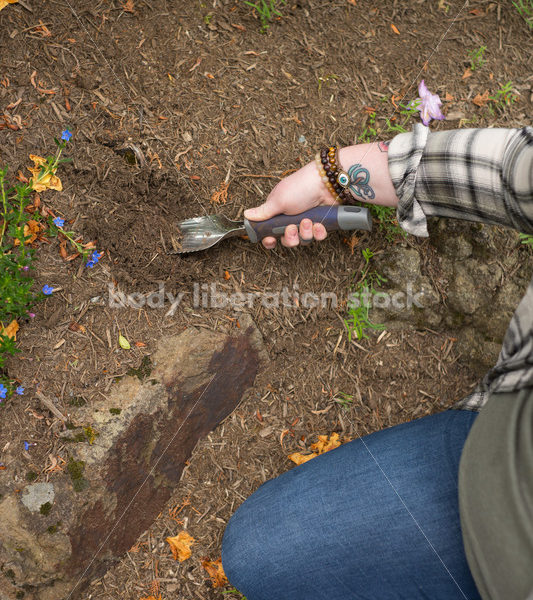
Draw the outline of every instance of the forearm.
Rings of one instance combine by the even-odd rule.
[[[369,202],[375,204],[396,207],[399,203],[389,171],[388,162],[388,143],[382,142],[369,144],[361,144],[343,148],[339,150],[339,161],[341,166],[350,176],[351,183],[349,187],[351,193],[355,200],[362,202]]]

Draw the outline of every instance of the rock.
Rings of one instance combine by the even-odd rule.
[[[387,279],[388,285],[393,284],[397,287],[403,286],[408,282],[416,281],[420,276],[420,256],[417,250],[410,248],[394,247],[391,251],[387,253],[386,257],[379,262],[379,272],[383,274]]]
[[[31,512],[46,511],[47,506],[52,504],[55,496],[53,483],[36,483],[31,485],[26,486],[22,495],[22,502]]]
[[[388,329],[404,327],[406,322],[418,327],[435,327],[441,322],[442,318],[438,311],[440,303],[440,296],[426,276],[422,275],[420,269],[421,261],[419,252],[412,248],[394,247],[385,257],[379,261],[377,269],[379,273],[385,275],[386,281],[374,298],[371,316],[374,323],[384,323]]]
[[[473,327],[466,327],[461,330],[460,336],[458,336],[455,348],[464,363],[468,363],[473,369],[482,372],[489,369],[496,363],[501,347],[499,343],[488,341],[480,330]]]
[[[140,534],[150,527],[178,484],[183,468],[197,441],[230,414],[248,388],[252,386],[260,363],[266,356],[259,333],[248,315],[239,315],[241,329],[230,335],[203,329],[189,328],[179,335],[163,339],[152,357],[153,371],[144,370],[144,381],[136,376],[125,376],[114,388],[105,402],[100,405],[79,407],[72,415],[75,437],[70,441],[65,471],[50,474],[48,483],[36,482],[26,486],[19,494],[20,479],[0,486],[0,564],[9,575],[2,583],[4,596],[10,599],[23,589],[25,600],[55,600],[66,597],[74,598],[95,576],[100,576],[133,545]]]

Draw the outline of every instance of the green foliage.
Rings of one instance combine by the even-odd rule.
[[[512,85],[514,84],[510,81],[505,84],[501,85],[500,87],[494,96],[489,96],[491,103],[489,107],[490,112],[493,113],[495,108],[501,112],[506,108],[504,107],[509,106],[516,101],[517,97],[513,92]]]
[[[525,245],[532,250],[533,250],[533,234],[528,234],[520,233],[519,236],[521,243]]]
[[[392,207],[370,204],[366,204],[378,224],[379,229],[385,234],[387,241],[391,242],[400,237],[406,237],[406,232],[399,226],[396,216],[396,210]]]
[[[343,392],[339,392],[335,395],[334,399],[336,403],[340,405],[343,409],[348,410],[351,406],[353,402],[353,395],[347,394]]]
[[[52,504],[49,502],[43,503],[40,507],[39,511],[41,515],[47,516],[50,512],[52,508]]]
[[[365,264],[360,281],[356,285],[353,292],[349,295],[348,310],[348,317],[344,321],[348,334],[349,342],[354,337],[358,339],[368,338],[367,331],[370,330],[379,331],[384,329],[384,325],[373,323],[370,319],[369,313],[372,303],[372,297],[377,293],[377,289],[387,280],[375,271],[371,269],[371,260],[374,254],[369,248],[361,250]]]
[[[33,279],[30,274],[34,252],[25,242],[31,236],[24,232],[30,215],[25,210],[29,204],[31,187],[27,184],[19,184],[11,185],[7,179],[8,168],[0,169],[0,332],[14,320],[23,319],[29,317],[29,311],[33,304],[44,296],[40,294],[32,292]],[[13,384],[3,373],[7,359],[18,351],[14,339],[8,335],[0,334],[0,383],[7,388],[7,394],[12,395],[14,390]]]
[[[358,136],[357,143],[369,143],[375,140],[377,135],[376,122],[376,112],[371,112],[368,117],[367,124],[365,128],[360,136]]]
[[[286,5],[286,0],[259,0],[255,3],[248,0],[243,0],[245,4],[253,8],[257,13],[261,22],[261,32],[265,33],[269,27],[270,23],[275,16],[282,16],[281,12],[278,9],[279,5]]]
[[[512,3],[518,11],[521,16],[523,17],[527,24],[530,29],[533,29],[533,0],[518,0]]]
[[[222,594],[225,595],[231,594],[235,596],[238,600],[247,600],[247,598],[240,593],[236,588],[233,588],[228,590],[222,591]]]
[[[486,46],[482,46],[476,50],[469,51],[470,65],[470,69],[473,71],[481,67],[485,64],[484,54],[486,50]]]
[[[335,74],[333,73],[322,76],[318,76],[318,91],[320,92],[322,88],[323,85],[328,85],[332,82],[337,80],[338,78],[339,77]]]
[[[387,118],[385,120],[386,128],[385,133],[393,133],[395,134],[407,132],[406,126],[410,119],[418,113],[418,107],[420,104],[420,100],[418,99],[406,105],[400,104],[399,116],[400,118],[391,119]]]

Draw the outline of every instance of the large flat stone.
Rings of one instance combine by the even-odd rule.
[[[240,317],[241,329],[231,336],[203,329],[189,328],[179,335],[161,341],[152,359],[154,369],[143,382],[136,377],[125,377],[115,386],[104,405],[97,409],[81,408],[74,417],[80,431],[89,431],[92,442],[70,442],[68,462],[65,472],[52,475],[49,483],[35,482],[18,493],[6,493],[0,504],[0,564],[5,574],[0,599],[11,598],[24,586],[25,598],[49,600],[66,597],[73,591],[72,599],[96,576],[100,576],[133,545],[141,533],[150,527],[178,484],[184,466],[198,440],[230,414],[248,388],[252,386],[264,351],[259,334],[250,319]],[[41,499],[49,503],[41,510]]]

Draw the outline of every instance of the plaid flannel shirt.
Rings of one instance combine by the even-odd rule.
[[[390,173],[399,201],[397,214],[400,225],[409,233],[419,236],[428,236],[426,217],[431,216],[450,217],[509,227],[525,233],[533,233],[533,127],[518,129],[465,129],[430,133],[427,127],[417,123],[412,132],[398,135],[390,143],[388,160]],[[533,284],[532,280],[509,325],[497,363],[484,377],[474,392],[454,407],[478,411],[486,403],[489,393],[515,391],[533,385]]]

